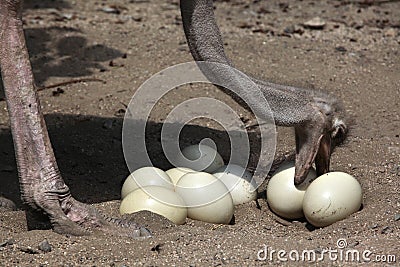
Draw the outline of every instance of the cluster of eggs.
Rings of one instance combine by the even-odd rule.
[[[121,193],[122,199],[120,210],[121,214],[132,213],[143,210],[148,210],[163,216],[177,224],[184,224],[187,217],[211,223],[228,224],[232,219],[235,205],[243,204],[256,199],[257,195],[257,187],[248,171],[237,165],[224,165],[223,159],[216,150],[205,145],[194,145],[184,148],[182,153],[188,161],[182,162],[180,166],[166,171],[153,167],[143,167],[133,172],[124,182]],[[311,169],[305,181],[299,186],[294,185],[294,162],[289,162],[279,167],[268,183],[266,195],[269,206],[273,212],[282,217],[289,219],[299,219],[304,217],[313,225],[317,227],[323,227],[345,218],[359,210],[362,202],[362,188],[356,179],[350,175],[342,172],[329,172],[317,178],[315,170]]]
[[[298,186],[295,186],[293,177],[295,172],[294,163],[290,162],[281,166],[275,173],[270,180],[267,187],[267,201],[271,210],[281,217],[289,219],[298,219],[305,217],[309,223],[317,227],[324,227],[343,219],[360,209],[362,202],[362,189],[359,183],[355,178],[348,174],[343,172],[330,172],[317,177],[315,170],[311,169],[304,182]]]
[[[243,168],[237,165],[225,165],[221,156],[212,148],[205,145],[194,145],[185,148],[182,153],[189,161],[181,167],[173,168],[165,172],[159,168],[151,167],[143,167],[133,172],[124,182],[121,192],[122,201],[120,207],[120,214],[132,213],[143,210],[148,210],[163,216],[177,224],[183,224],[187,217],[211,223],[227,224],[232,220],[235,205],[245,203],[255,199],[257,194],[255,185],[252,181],[252,175]],[[194,171],[198,169],[203,169],[203,171]]]

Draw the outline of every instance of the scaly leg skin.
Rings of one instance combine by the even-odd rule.
[[[149,231],[131,222],[119,219],[113,219],[99,213],[95,208],[79,202],[72,197],[68,187],[64,182],[59,172],[45,124],[40,108],[39,100],[35,89],[34,80],[24,37],[21,15],[22,9],[22,0],[0,0],[0,65],[11,124],[18,169],[22,200],[32,209],[45,214],[49,219],[54,231],[64,234],[83,235],[94,233],[101,233],[113,235],[127,236],[137,238],[150,236]]]
[[[249,77],[256,83],[268,102],[276,124],[280,126],[290,126],[295,128],[296,147],[295,184],[301,184],[306,177],[311,166],[315,162],[318,175],[328,172],[331,153],[334,146],[345,139],[348,129],[345,120],[345,114],[339,102],[333,97],[321,92],[274,84]],[[215,19],[212,0],[181,0],[180,4],[184,29],[188,44],[193,57],[197,61],[204,61],[221,63],[229,66],[233,66],[230,59],[226,56],[221,35]],[[203,72],[211,81],[218,77],[223,80],[234,81],[241,85],[241,90],[251,99],[252,95],[247,85],[242,83],[235,73],[224,68],[220,70],[214,66],[206,68],[201,66]],[[237,96],[230,94],[240,105],[244,103]],[[263,113],[263,106],[252,106]],[[266,116],[270,115],[265,112]]]

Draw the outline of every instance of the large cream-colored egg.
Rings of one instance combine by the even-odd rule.
[[[224,164],[223,160],[220,154],[214,149],[206,145],[196,144],[198,145],[192,145],[187,147],[182,150],[182,153],[186,160],[178,159],[177,166],[180,166],[192,169],[196,171],[202,171],[206,172],[211,173],[215,171],[219,168],[223,166]]]
[[[166,173],[171,179],[173,184],[176,185],[176,184],[181,177],[186,174],[191,172],[195,172],[195,171],[189,168],[181,167],[175,167],[177,168],[173,168],[166,171]]]
[[[251,201],[256,199],[257,195],[257,187],[256,183],[252,180],[252,176],[247,170],[240,166],[233,164],[229,164],[231,165],[224,166],[218,169],[213,175],[223,182],[230,192],[231,193],[234,205],[243,204]]]
[[[125,214],[134,213],[140,211],[147,210],[165,217],[171,221],[176,224],[184,224],[187,216],[187,211],[184,200],[175,192],[169,189],[163,187],[157,186],[144,186],[146,187],[139,188],[129,193],[122,201],[120,207],[120,215]]]
[[[313,225],[317,227],[324,227],[347,217],[360,209],[362,201],[362,189],[359,183],[355,178],[348,174],[343,172],[330,172],[319,177],[314,181],[311,184],[305,192],[303,203],[303,208],[306,219]]]
[[[161,186],[169,189],[174,190],[174,186],[170,177],[162,170],[158,168],[154,167],[145,167],[138,169],[131,173],[127,178],[124,183],[122,187],[121,194],[121,198],[123,199],[131,192],[140,187],[152,185]]]
[[[196,172],[183,175],[177,184],[175,190],[183,199],[187,205],[188,211],[188,217],[197,220],[219,224],[228,224],[232,218],[234,210],[233,200],[226,186],[214,176],[205,172]]]
[[[295,169],[294,162],[283,163],[282,165],[271,178],[267,186],[267,201],[272,211],[283,218],[294,219],[302,218],[304,216],[302,208],[303,198],[307,188],[316,177],[316,173],[314,169],[310,169],[309,173],[305,180],[301,185],[295,186],[294,181]]]

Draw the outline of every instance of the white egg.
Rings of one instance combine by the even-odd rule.
[[[176,224],[181,224],[185,223],[187,215],[187,211],[184,200],[175,192],[169,189],[163,187],[157,186],[144,186],[146,187],[139,188],[129,193],[122,201],[120,207],[120,215],[125,214],[134,213],[140,211],[147,210],[165,217],[171,221]]]
[[[183,199],[187,205],[189,218],[206,222],[220,224],[228,224],[232,219],[234,208],[232,197],[224,184],[214,176],[208,173],[202,172],[196,172],[183,175],[176,185],[176,191]]]
[[[166,173],[171,179],[173,184],[176,185],[176,184],[181,177],[185,174],[191,172],[196,172],[193,170],[188,168],[182,167],[175,167],[177,168],[173,168],[166,171]]]
[[[138,169],[131,173],[126,179],[122,187],[121,194],[121,198],[123,199],[131,192],[136,189],[140,187],[151,185],[155,185],[164,187],[169,189],[174,190],[174,186],[170,177],[162,170],[158,168],[154,167],[144,167],[139,169]]]
[[[181,158],[177,159],[177,166],[180,166],[192,169],[196,171],[202,171],[206,172],[211,173],[219,168],[224,165],[223,160],[220,154],[214,149],[206,145],[196,144],[198,145],[192,145],[187,147],[182,150],[182,154],[186,159]]]
[[[234,164],[229,164],[231,165],[224,166],[218,169],[213,175],[223,182],[230,192],[231,193],[234,205],[243,204],[251,201],[256,199],[257,195],[257,185],[252,179],[252,175],[244,168]]]
[[[304,216],[302,208],[303,198],[307,188],[316,177],[316,173],[314,169],[310,169],[309,173],[303,183],[299,186],[295,186],[294,181],[295,169],[294,162],[283,163],[269,181],[267,188],[267,201],[271,210],[283,218],[294,219],[302,218]]]
[[[343,172],[330,172],[319,177],[314,181],[311,184],[306,191],[303,202],[303,208],[306,219],[313,225],[317,227],[323,227],[345,218],[360,209],[362,202],[362,189],[359,183],[355,178],[348,174]]]

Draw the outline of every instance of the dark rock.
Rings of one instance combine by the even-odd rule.
[[[342,46],[337,46],[339,47],[335,47],[335,50],[339,52],[347,52],[347,49],[346,48]]]
[[[42,241],[38,246],[38,248],[42,251],[46,253],[49,252],[51,252],[52,248],[52,247],[46,239]]]

